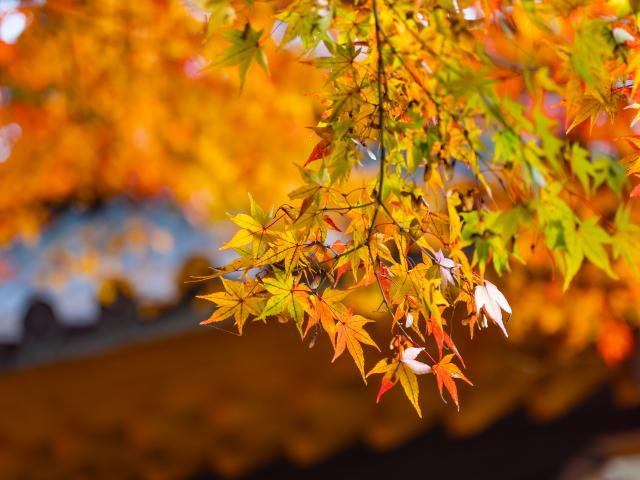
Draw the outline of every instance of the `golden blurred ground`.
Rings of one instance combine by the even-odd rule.
[[[58,479],[79,478],[136,478],[163,479],[182,478],[204,467],[228,476],[242,475],[284,456],[299,465],[313,465],[361,440],[375,450],[395,448],[440,421],[452,436],[474,435],[522,405],[535,419],[552,420],[562,416],[597,389],[610,382],[621,384],[621,374],[612,375],[593,351],[562,360],[516,349],[493,332],[484,332],[473,342],[464,346],[469,376],[477,387],[461,389],[461,412],[441,402],[432,377],[422,381],[422,405],[425,419],[419,420],[399,390],[391,392],[375,405],[376,381],[365,387],[349,359],[341,358],[332,365],[329,343],[322,338],[312,350],[301,344],[292,325],[251,325],[242,338],[201,327],[175,337],[128,345],[103,354],[0,375],[0,450],[0,478]],[[367,366],[375,360],[368,356]]]

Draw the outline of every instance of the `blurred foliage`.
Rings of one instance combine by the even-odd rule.
[[[40,228],[55,210],[70,204],[91,206],[118,194],[138,199],[163,194],[183,207],[190,221],[205,222],[241,205],[249,188],[259,198],[270,201],[287,192],[295,172],[292,162],[309,147],[310,135],[303,129],[314,122],[313,103],[304,98],[305,90],[319,83],[312,70],[296,63],[291,55],[281,54],[274,61],[272,76],[263,75],[248,81],[243,93],[239,95],[237,78],[209,69],[203,55],[210,46],[203,46],[202,11],[177,0],[162,0],[81,2],[72,0],[53,0],[45,2],[25,2],[15,10],[26,16],[27,27],[15,44],[0,42],[0,136],[3,152],[0,165],[0,244],[16,238],[35,239]]]

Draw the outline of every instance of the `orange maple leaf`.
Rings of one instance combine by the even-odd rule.
[[[395,386],[399,381],[407,397],[420,417],[422,417],[421,410],[419,404],[419,389],[416,374],[411,365],[400,359],[396,359],[390,362],[386,358],[377,363],[371,371],[366,376],[383,373],[384,374],[381,380],[381,385],[378,391],[376,402],[378,403],[383,395]],[[415,362],[421,365],[428,366],[419,362]]]
[[[437,382],[440,393],[443,399],[443,386],[445,387],[459,410],[459,405],[457,388],[453,379],[461,379],[472,385],[471,381],[466,378],[457,365],[450,362],[454,355],[455,354],[448,354],[439,362],[432,366],[432,371],[436,377]]]
[[[381,380],[381,384],[376,398],[376,403],[379,403],[380,399],[381,399],[382,395],[394,387],[397,382],[397,378],[391,372],[387,372],[389,373],[384,374]]]
[[[626,166],[628,175],[636,174],[640,174],[640,136],[632,135],[620,137],[619,136],[618,140],[625,140],[631,148],[632,152],[623,156],[621,160],[624,165]]]
[[[332,148],[332,143],[326,139],[322,139],[314,148],[306,161],[304,165],[305,167],[311,163],[327,156],[331,152]]]
[[[439,354],[439,358],[442,358],[443,346],[446,345],[458,358],[463,366],[464,368],[465,366],[464,362],[457,348],[451,338],[444,330],[442,324],[437,321],[434,317],[430,317],[428,324],[429,332],[434,335],[438,349]]]
[[[303,337],[307,335],[311,328],[319,323],[329,336],[335,349],[335,316],[331,307],[322,297],[313,297],[313,307],[309,312],[309,319]]]
[[[347,349],[352,357],[361,374],[366,384],[366,379],[364,371],[364,356],[361,344],[366,344],[375,347],[379,352],[379,348],[364,329],[364,325],[373,321],[365,318],[359,315],[353,315],[350,311],[339,317],[334,329],[335,333],[334,343],[335,353],[332,362],[337,358]]]
[[[630,197],[640,197],[640,183],[638,183],[632,190],[630,193]],[[640,178],[640,175],[637,175],[636,173],[636,177]]]

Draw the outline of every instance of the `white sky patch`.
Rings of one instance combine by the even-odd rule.
[[[0,128],[0,163],[5,162],[9,157],[11,153],[13,146],[22,134],[22,130],[20,126],[16,123],[10,123]]]
[[[8,12],[12,12],[18,8],[20,3],[19,0],[0,0],[0,15]]]
[[[479,19],[481,17],[478,15],[478,11],[475,6],[471,6],[463,9],[463,15],[466,20],[470,21],[474,21]]]
[[[325,245],[333,245],[336,241],[340,241],[344,243],[346,243],[349,241],[349,237],[343,233],[332,230],[328,230],[327,233],[325,240]]]
[[[270,34],[272,40],[276,45],[280,46],[287,28],[288,24],[280,20],[276,19],[272,27]]]
[[[359,51],[358,55],[354,58],[354,62],[358,63],[363,61],[368,57],[369,53],[369,48],[366,46],[361,46],[357,47]]]
[[[326,46],[324,42],[321,41],[312,49],[306,54],[306,58],[314,58],[331,57],[333,56]]]
[[[26,15],[18,11],[15,11],[6,13],[1,17],[0,30],[0,38],[4,43],[11,44],[15,43],[26,27],[27,21]]]
[[[352,137],[352,142],[357,145],[361,153],[366,154],[372,161],[376,161],[377,159],[376,155],[366,146],[357,140],[353,138]]]
[[[270,35],[272,40],[277,46],[286,48],[287,50],[294,51],[302,49],[302,42],[299,36],[295,37],[285,45],[281,45],[288,25],[288,23],[279,20],[276,20],[271,30]],[[325,45],[323,41],[320,41],[315,47],[305,52],[304,55],[305,59],[310,59],[326,57],[331,57],[332,55]],[[331,35],[328,31],[326,35]]]
[[[205,22],[208,17],[208,12],[203,7],[202,2],[191,0],[182,0],[182,4],[185,9],[192,17],[201,22]]]
[[[619,76],[616,80],[615,84],[615,88],[630,87],[634,86],[634,82],[632,79],[628,79],[623,82],[623,81]]]
[[[588,147],[591,155],[594,156],[599,155],[603,155],[612,157],[616,157],[617,151],[615,145],[610,142],[603,141],[599,140],[592,140],[588,142]],[[633,129],[636,133],[640,131],[637,127]]]

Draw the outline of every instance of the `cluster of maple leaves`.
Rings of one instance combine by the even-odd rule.
[[[287,191],[282,164],[307,141],[291,127],[309,121],[311,108],[291,92],[304,83],[319,98],[324,111],[312,131],[319,139],[301,166],[302,183],[285,204],[266,212],[252,202],[250,212],[231,217],[241,230],[224,246],[239,258],[216,271],[225,289],[207,296],[218,306],[210,324],[233,319],[240,330],[250,320],[274,318],[291,321],[310,344],[326,333],[338,357],[347,350],[366,379],[364,349],[386,352],[370,373],[382,375],[381,394],[399,383],[417,407],[417,375],[433,375],[458,403],[454,378],[463,379],[464,363],[450,333],[454,323],[463,321],[471,332],[492,323],[506,335],[511,306],[486,276],[509,273],[513,260],[531,265],[533,251],[563,277],[565,290],[588,262],[612,279],[630,279],[620,271],[622,261],[637,272],[640,232],[631,197],[640,195],[640,186],[631,186],[640,171],[640,138],[637,134],[639,37],[636,4],[626,1],[548,0],[537,2],[427,0],[422,2],[297,0],[286,4],[266,23],[265,5],[233,0],[144,1],[126,4],[22,3],[29,24],[18,43],[0,46],[3,84],[0,141],[12,154],[2,162],[0,181],[0,242],[33,237],[53,206],[90,202],[120,194],[147,196],[168,190],[189,214],[237,205],[235,191],[242,181],[259,194]],[[600,327],[582,328],[581,340],[599,329],[598,346],[613,363],[632,348],[628,309],[637,295],[629,288],[609,302],[593,287],[577,297],[604,318]],[[267,70],[267,53],[276,46],[327,76],[326,89],[312,85],[279,54],[270,55],[272,82],[250,70],[254,64]],[[207,15],[204,55],[213,57],[211,67],[238,66],[243,95],[237,98],[237,83],[203,69],[201,27],[194,17]],[[378,290],[375,312],[355,311],[349,295],[362,289]],[[561,300],[538,322],[555,333]],[[389,339],[368,335],[374,322],[389,323]],[[262,161],[267,156],[283,156],[279,164]],[[242,142],[226,141],[243,129]]]
[[[505,314],[512,314],[507,298],[485,276],[488,266],[498,274],[508,272],[513,259],[527,263],[527,249],[544,249],[553,265],[564,277],[565,290],[586,259],[614,279],[619,259],[637,269],[640,237],[640,227],[633,221],[628,199],[639,191],[629,189],[628,175],[640,172],[640,143],[626,123],[631,150],[620,162],[617,153],[586,142],[603,113],[616,120],[624,115],[624,108],[634,109],[639,63],[637,14],[628,2],[550,0],[538,2],[400,1],[342,2],[301,0],[290,3],[277,15],[277,27],[286,29],[280,43],[283,48],[303,48],[304,61],[326,72],[329,86],[321,98],[325,109],[314,132],[321,138],[300,170],[304,185],[290,193],[289,202],[265,212],[252,198],[250,212],[230,216],[240,229],[222,249],[232,249],[239,257],[206,278],[222,278],[224,290],[203,296],[219,307],[204,324],[215,324],[233,317],[240,333],[247,321],[276,317],[295,324],[302,337],[313,342],[324,331],[338,357],[348,350],[362,376],[383,375],[377,399],[399,383],[420,415],[417,375],[434,374],[441,394],[446,389],[455,404],[459,404],[455,378],[470,383],[460,368],[466,366],[449,332],[459,305],[470,333],[494,323],[506,336]],[[381,350],[365,328],[375,320],[354,313],[346,298],[352,291],[372,286],[379,290],[379,311],[390,326],[389,352],[366,374],[363,345]],[[230,44],[212,64],[219,66],[239,65],[242,82],[253,62],[267,67],[262,45],[266,37],[249,24],[232,24],[223,36]],[[611,217],[575,206],[575,197],[588,206],[590,197],[607,189],[620,199]],[[211,18],[220,19],[218,8],[234,8],[231,2],[214,2]],[[230,274],[240,275],[238,280],[223,279]]]
[[[490,319],[506,333],[501,310],[512,313],[507,300],[491,282],[481,282],[471,274],[467,281],[461,272],[463,267],[426,244],[420,251],[420,262],[416,263],[410,254],[405,232],[399,224],[385,222],[370,224],[372,242],[363,237],[361,244],[349,247],[340,239],[327,246],[325,242],[328,231],[343,232],[331,217],[332,213],[352,220],[352,225],[374,216],[378,207],[372,202],[342,207],[302,206],[298,210],[285,205],[275,212],[266,212],[251,199],[251,215],[241,213],[230,218],[240,229],[222,249],[232,248],[244,255],[206,278],[221,277],[224,290],[201,296],[219,306],[204,324],[218,323],[232,317],[240,333],[248,319],[265,320],[270,317],[280,317],[293,321],[303,338],[310,338],[313,343],[322,330],[327,334],[335,352],[333,361],[348,350],[364,380],[371,374],[384,374],[378,397],[399,382],[419,413],[417,375],[432,373],[436,376],[440,390],[445,386],[457,406],[458,398],[454,377],[469,381],[454,362],[454,354],[463,365],[462,357],[445,329],[447,323],[442,313],[452,304],[444,296],[465,302],[474,309],[469,318],[471,333],[475,324],[486,327]],[[343,303],[351,290],[378,283],[389,313],[393,313],[391,348],[394,356],[382,360],[366,374],[363,345],[379,348],[364,327],[373,321],[355,313]],[[437,345],[439,361],[435,361],[415,338],[423,342],[427,336],[433,337]],[[245,275],[242,281],[227,280],[222,275],[237,270],[254,270],[255,275]],[[348,272],[352,275],[349,288],[339,288],[343,275]],[[327,187],[325,195],[316,192],[318,200],[331,197],[331,189]],[[416,359],[421,354],[431,359],[431,366]],[[387,237],[394,243],[391,248],[384,244]],[[455,353],[444,354],[445,347]]]

